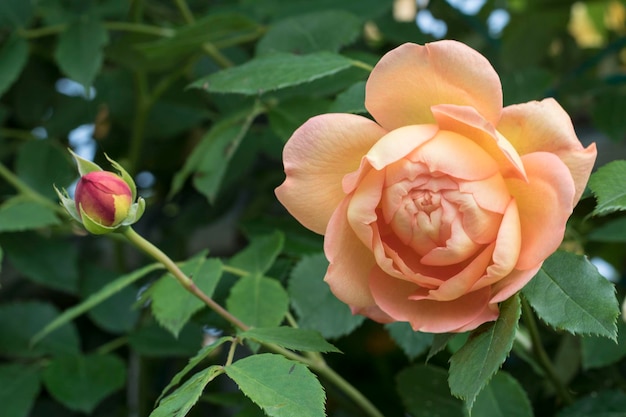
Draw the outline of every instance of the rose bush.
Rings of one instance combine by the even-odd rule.
[[[424,45],[405,44],[386,54],[374,68],[366,84],[366,107],[375,121],[353,114],[324,114],[311,119],[294,132],[283,152],[286,181],[275,190],[279,201],[306,227],[325,236],[324,250],[330,263],[325,279],[334,294],[358,313],[380,322],[408,321],[415,330],[431,332],[459,332],[473,329],[498,317],[498,304],[520,290],[536,273],[545,259],[557,249],[563,238],[567,220],[581,196],[597,155],[595,145],[583,148],[576,135],[569,117],[556,101],[550,99],[503,107],[501,85],[498,75],[483,55],[456,41],[440,41]]]

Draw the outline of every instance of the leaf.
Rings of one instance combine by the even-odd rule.
[[[61,223],[53,211],[49,208],[21,197],[16,197],[4,202],[0,207],[0,232],[7,232],[22,231],[41,228],[53,225],[57,225]]]
[[[291,361],[277,354],[257,354],[237,361],[225,367],[226,374],[235,381],[243,393],[264,410],[269,417],[324,417],[325,393],[316,376],[303,364]]]
[[[338,52],[341,48],[355,41],[360,33],[362,24],[360,19],[348,12],[339,10],[324,10],[287,18],[272,25],[256,46],[256,55],[262,55],[274,52],[285,52],[299,54],[305,54],[322,51]]]
[[[81,16],[69,25],[67,29],[59,35],[58,44],[55,53],[55,58],[61,70],[70,78],[83,85],[86,92],[91,87],[96,76],[100,70],[104,57],[103,48],[108,42],[108,33],[100,20],[94,15],[90,14],[86,14]]]
[[[591,215],[604,215],[616,211],[626,210],[626,184],[623,180],[626,176],[626,160],[618,160],[607,163],[591,175],[588,185],[597,199],[597,205]]]
[[[194,355],[201,344],[203,339],[203,330],[201,326],[192,322],[189,323],[181,330],[177,339],[169,332],[153,321],[137,330],[129,335],[129,343],[132,348],[140,354],[144,356],[153,358],[162,357],[188,357]]]
[[[446,380],[448,375],[446,370],[438,367],[427,365],[418,364],[407,368],[400,372],[396,377],[397,389],[403,404],[407,411],[414,417],[465,417],[464,407],[462,401],[452,396]]]
[[[28,42],[24,39],[18,36],[14,35],[6,41],[0,50],[0,97],[6,92],[17,79],[27,62],[28,56]]]
[[[193,314],[205,307],[204,302],[188,291],[176,280],[172,274],[167,273],[156,282],[150,291],[152,300],[151,307],[153,313],[158,322],[176,337]],[[222,274],[222,263],[218,258],[207,259],[200,257],[188,262],[180,268],[186,275],[191,277],[195,283],[207,296],[211,297]]]
[[[159,264],[151,264],[118,278],[106,285],[79,304],[66,310],[60,315],[48,323],[35,334],[30,342],[34,345],[37,344],[52,332],[70,322],[77,317],[101,303],[149,273],[163,267]]]
[[[611,365],[619,361],[626,356],[626,324],[623,320],[618,320],[618,335],[617,342],[599,337],[585,337],[581,338],[582,361],[583,368],[586,370],[594,368],[598,368]]]
[[[60,188],[66,188],[77,177],[76,170],[68,157],[67,152],[60,147],[55,145],[52,141],[44,140],[38,140],[36,141],[29,141],[20,147],[17,157],[15,168],[16,173],[20,179],[44,196],[54,201],[58,200],[55,190],[54,192],[53,184]]]
[[[573,334],[594,334],[616,340],[616,326],[615,321],[620,312],[613,285],[600,275],[595,266],[588,261],[585,257],[562,251],[558,251],[547,259],[538,273],[526,286],[522,291],[525,297],[541,319],[554,328],[565,330]]]
[[[296,97],[294,98],[280,101],[277,105],[272,107],[268,113],[268,117],[272,131],[284,142],[281,145],[288,140],[295,130],[310,118],[317,115],[328,112],[330,102],[327,98],[307,97]]]
[[[446,348],[447,344],[457,335],[453,333],[442,333],[440,334],[434,334],[433,340],[426,359],[428,361],[438,353]]]
[[[197,373],[193,376],[174,392],[162,400],[157,408],[151,413],[149,417],[184,417],[198,400],[207,384],[216,377],[224,372],[223,367],[215,365]]]
[[[365,81],[359,81],[351,86],[346,90],[338,95],[333,103],[329,108],[329,112],[334,113],[346,113],[363,114],[367,113],[365,106]]]
[[[626,242],[626,217],[621,217],[609,221],[602,225],[591,230],[587,238],[592,241],[611,242],[616,242],[621,243]]]
[[[30,341],[35,333],[58,316],[57,310],[49,304],[40,302],[32,301],[28,302],[18,302],[0,305],[0,354],[8,356],[23,357],[29,358],[42,356],[48,354],[70,354],[79,352],[79,337],[75,327],[70,322],[59,328],[43,342],[36,346],[31,346]]]
[[[472,411],[474,416],[505,417],[533,417],[533,412],[531,404],[526,393],[517,380],[505,372],[499,371],[491,380],[488,384],[477,397]]]
[[[312,54],[299,56],[283,53],[278,53],[253,59],[240,66],[226,69],[200,79],[192,83],[190,87],[203,89],[213,93],[235,93],[249,95],[258,95],[267,92],[305,83],[334,74],[350,67],[353,63],[350,59],[334,53],[326,52],[319,52]]]
[[[27,417],[37,397],[40,390],[40,367],[37,365],[16,364],[6,364],[0,365],[0,404],[2,404],[2,417]]]
[[[591,394],[578,400],[573,404],[560,411],[555,417],[624,417],[624,410],[626,410],[626,395],[623,391],[617,390],[608,390],[606,391],[592,392]]]
[[[229,296],[226,302],[227,308],[232,314],[246,324],[253,327],[269,327],[276,326],[282,322],[288,310],[289,298],[285,290],[277,280],[257,275],[253,276],[249,275],[241,278],[232,288]]]
[[[67,355],[53,358],[43,373],[43,381],[49,393],[58,401],[70,409],[87,413],[91,413],[101,400],[124,386],[126,377],[126,368],[124,363],[117,357],[113,355]]]
[[[219,347],[224,343],[233,341],[233,337],[221,337],[216,341],[202,348],[194,357],[190,358],[186,366],[174,376],[168,385],[164,388],[156,402],[158,403],[163,396],[174,386],[180,383],[181,379],[208,357]]]
[[[613,141],[622,141],[626,135],[626,123],[619,109],[626,107],[626,98],[622,90],[612,88],[607,91],[605,90],[596,96],[596,101],[591,108],[591,114],[594,126],[609,136]]]
[[[349,307],[337,299],[331,292],[329,286],[322,280],[328,267],[328,262],[322,253],[304,257],[294,268],[289,279],[288,290],[292,305],[299,318],[298,323],[300,327],[312,329],[319,331],[325,339],[336,338],[349,333],[357,327],[364,321],[364,317],[353,315]]]
[[[289,349],[308,352],[341,352],[336,347],[326,341],[317,331],[287,327],[259,327],[248,330],[239,334],[240,338],[245,339],[249,338],[261,343],[275,344],[282,347]]]
[[[521,306],[519,296],[515,295],[499,305],[500,314],[496,322],[474,331],[465,345],[451,356],[449,384],[452,394],[465,400],[467,406],[470,411],[477,396],[506,359],[513,345],[521,312]]]
[[[283,233],[279,231],[275,231],[274,233],[253,238],[248,246],[231,258],[229,262],[230,266],[247,271],[252,275],[261,275],[268,271],[273,264],[280,253],[283,247],[285,239]]]
[[[16,29],[26,27],[31,20],[34,14],[34,2],[29,0],[4,0],[0,2],[0,28]]]
[[[385,326],[390,335],[411,361],[428,350],[434,339],[434,334],[414,331],[411,327],[409,323],[403,322],[388,323]]]

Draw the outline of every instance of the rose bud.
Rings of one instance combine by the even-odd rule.
[[[120,177],[112,172],[102,171],[98,171],[89,173],[81,178],[76,186],[75,197],[76,210],[81,215],[81,219],[85,213],[92,221],[104,226],[113,227],[118,225],[128,216],[132,201],[132,193],[130,188],[126,182]]]

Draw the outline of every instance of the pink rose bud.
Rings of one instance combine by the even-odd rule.
[[[90,219],[103,226],[112,227],[116,226],[128,217],[132,201],[132,193],[128,184],[120,177],[112,172],[102,171],[97,171],[88,173],[80,178],[75,191],[75,202],[78,213],[81,214],[81,209]]]

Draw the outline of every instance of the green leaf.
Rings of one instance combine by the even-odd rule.
[[[407,356],[411,360],[427,351],[433,342],[434,338],[434,334],[414,331],[411,327],[409,323],[403,322],[397,322],[393,323],[387,324],[385,326],[390,335]]]
[[[592,214],[595,215],[604,215],[616,211],[626,210],[626,184],[623,180],[626,176],[626,161],[622,160],[613,161],[599,168],[596,172],[591,175],[588,185],[597,199],[597,205]]]
[[[617,343],[611,340],[599,337],[584,337],[581,339],[582,363],[584,369],[598,368],[611,365],[619,361],[626,356],[626,324],[623,320],[618,320],[618,334]]]
[[[18,152],[15,168],[16,173],[20,179],[44,196],[56,202],[57,195],[53,188],[53,184],[59,187],[67,187],[77,176],[76,170],[67,154],[67,152],[53,142],[48,140],[39,140],[35,141],[29,141],[22,145]]]
[[[365,81],[361,81],[352,85],[346,90],[339,94],[329,109],[329,112],[336,113],[346,113],[363,114],[367,113],[365,106]]]
[[[113,355],[73,355],[71,356],[61,356],[53,358],[43,373],[43,381],[49,393],[58,401],[70,409],[87,413],[91,413],[101,400],[124,386],[126,377],[126,368],[124,363],[117,357]]]
[[[261,328],[259,327],[240,333],[239,337],[243,339],[249,338],[261,343],[267,343],[274,344],[289,349],[301,351],[316,352],[341,352],[336,347],[326,341],[317,331],[287,327],[271,327]]]
[[[212,366],[197,373],[193,376],[174,392],[162,400],[157,408],[151,413],[149,417],[184,417],[198,400],[207,384],[216,377],[224,372],[222,366]]]
[[[620,111],[626,104],[626,97],[623,90],[613,88],[609,90],[603,90],[597,95],[595,104],[591,108],[591,114],[594,125],[596,127],[607,135],[613,140],[618,141],[622,141],[626,135],[626,121]]]
[[[203,330],[201,326],[192,322],[188,323],[179,333],[178,338],[174,338],[172,334],[160,326],[155,322],[151,322],[129,335],[129,343],[132,348],[143,356],[150,357],[189,357],[195,354],[203,339]]]
[[[362,24],[360,19],[350,13],[339,10],[325,10],[291,17],[273,24],[261,40],[257,43],[256,54],[261,55],[274,52],[285,52],[299,54],[305,54],[322,51],[338,52],[341,48],[355,41],[360,33]]]
[[[623,391],[617,390],[593,392],[585,398],[581,398],[573,404],[567,407],[558,413],[555,417],[624,417],[624,410],[626,410],[626,395]]]
[[[230,259],[229,264],[231,266],[248,272],[252,275],[261,275],[268,271],[273,264],[280,253],[283,247],[285,239],[283,233],[278,230],[273,233],[268,235],[260,236],[253,238],[248,246],[239,252]]]
[[[306,97],[295,97],[295,98],[284,100],[277,105],[271,108],[268,114],[268,118],[273,132],[285,142],[287,141],[294,131],[310,118],[317,115],[328,112],[330,103],[326,98]]]
[[[37,365],[16,364],[6,364],[0,365],[0,404],[2,404],[2,417],[27,417],[37,397],[40,390],[40,367]]]
[[[613,242],[621,243],[626,242],[626,217],[622,217],[608,221],[602,225],[593,229],[587,237],[590,241]]]
[[[151,307],[153,313],[158,322],[176,337],[193,314],[202,309],[206,304],[188,291],[176,280],[172,274],[167,273],[156,282],[150,291],[152,300]],[[180,268],[186,275],[192,277],[194,282],[207,296],[211,297],[222,274],[222,263],[218,258],[212,258],[207,260],[203,257],[198,257],[186,263]]]
[[[284,318],[288,310],[289,298],[285,290],[277,280],[257,275],[251,276],[250,275],[241,278],[232,288],[229,296],[226,302],[227,308],[232,314],[248,325],[254,327],[270,327],[279,325]]]
[[[427,365],[417,364],[405,369],[398,374],[396,378],[397,389],[403,404],[407,411],[414,417],[465,417],[463,402],[451,395],[447,382],[448,374],[446,370],[438,367]]]
[[[0,50],[0,97],[4,94],[17,79],[27,62],[28,56],[28,43],[24,38],[14,35],[6,41]]]
[[[5,29],[3,28],[15,29],[27,26],[31,20],[34,14],[34,6],[35,2],[31,0],[4,0],[0,2],[0,28]]]
[[[533,412],[531,404],[523,388],[516,379],[501,370],[492,379],[476,399],[472,412],[476,416],[503,417],[533,417]]]
[[[433,340],[426,359],[428,361],[438,353],[445,349],[448,344],[457,334],[451,333],[442,333],[440,334],[434,334]]]
[[[595,266],[588,261],[585,257],[562,251],[558,251],[547,259],[538,273],[523,289],[523,294],[541,319],[556,329],[562,329],[574,334],[593,334],[610,338],[616,340],[616,326],[615,321],[620,312],[613,285],[600,275]]]
[[[216,341],[202,348],[194,357],[190,358],[186,366],[174,376],[168,385],[163,390],[157,401],[157,404],[163,396],[174,386],[180,383],[183,377],[185,376],[205,359],[214,353],[214,351],[224,343],[233,341],[233,337],[221,337]]]
[[[499,305],[500,314],[496,322],[482,327],[474,331],[468,341],[463,347],[453,354],[450,360],[450,371],[449,384],[452,394],[465,400],[468,408],[471,412],[474,401],[479,393],[497,371],[508,355],[513,345],[521,312],[521,306],[519,296],[515,295]]]
[[[47,207],[21,197],[15,197],[3,203],[0,207],[0,232],[6,232],[23,231],[31,229],[36,229],[60,224],[60,220],[56,216],[54,211]]]
[[[329,286],[322,280],[328,267],[328,262],[322,253],[310,256],[306,256],[294,267],[289,280],[288,290],[293,307],[299,318],[298,323],[300,327],[318,330],[325,339],[336,338],[349,333],[361,324],[365,318],[361,316],[353,315],[349,307],[337,299],[331,292]]]
[[[248,95],[258,95],[267,92],[305,83],[334,74],[350,67],[353,63],[350,59],[334,53],[326,52],[319,52],[312,54],[299,56],[283,53],[278,53],[253,59],[240,66],[223,70],[200,79],[190,85],[194,88],[201,88],[214,93],[236,93]]]
[[[63,326],[70,322],[77,317],[101,303],[151,272],[162,267],[160,264],[152,264],[120,277],[106,285],[79,304],[66,310],[60,315],[48,323],[33,336],[31,343],[35,344],[39,343],[43,339],[58,328]]]
[[[277,354],[257,354],[237,361],[225,368],[227,375],[236,382],[243,393],[264,410],[269,417],[325,417],[324,409],[325,397],[324,390],[315,376],[307,367],[302,364],[291,361]]]
[[[36,346],[31,346],[30,341],[35,333],[58,316],[57,310],[49,304],[32,301],[0,305],[0,354],[9,356],[22,357],[36,357],[48,354],[60,354],[75,353],[79,351],[79,341],[78,334],[71,322],[59,328],[44,341]]]
[[[86,91],[88,91],[100,69],[104,58],[103,48],[108,42],[108,33],[103,26],[101,21],[94,15],[90,14],[86,14],[81,16],[75,21],[71,23],[67,29],[59,35],[59,39],[55,54],[55,58],[61,70],[70,78],[76,81],[84,86]]]

